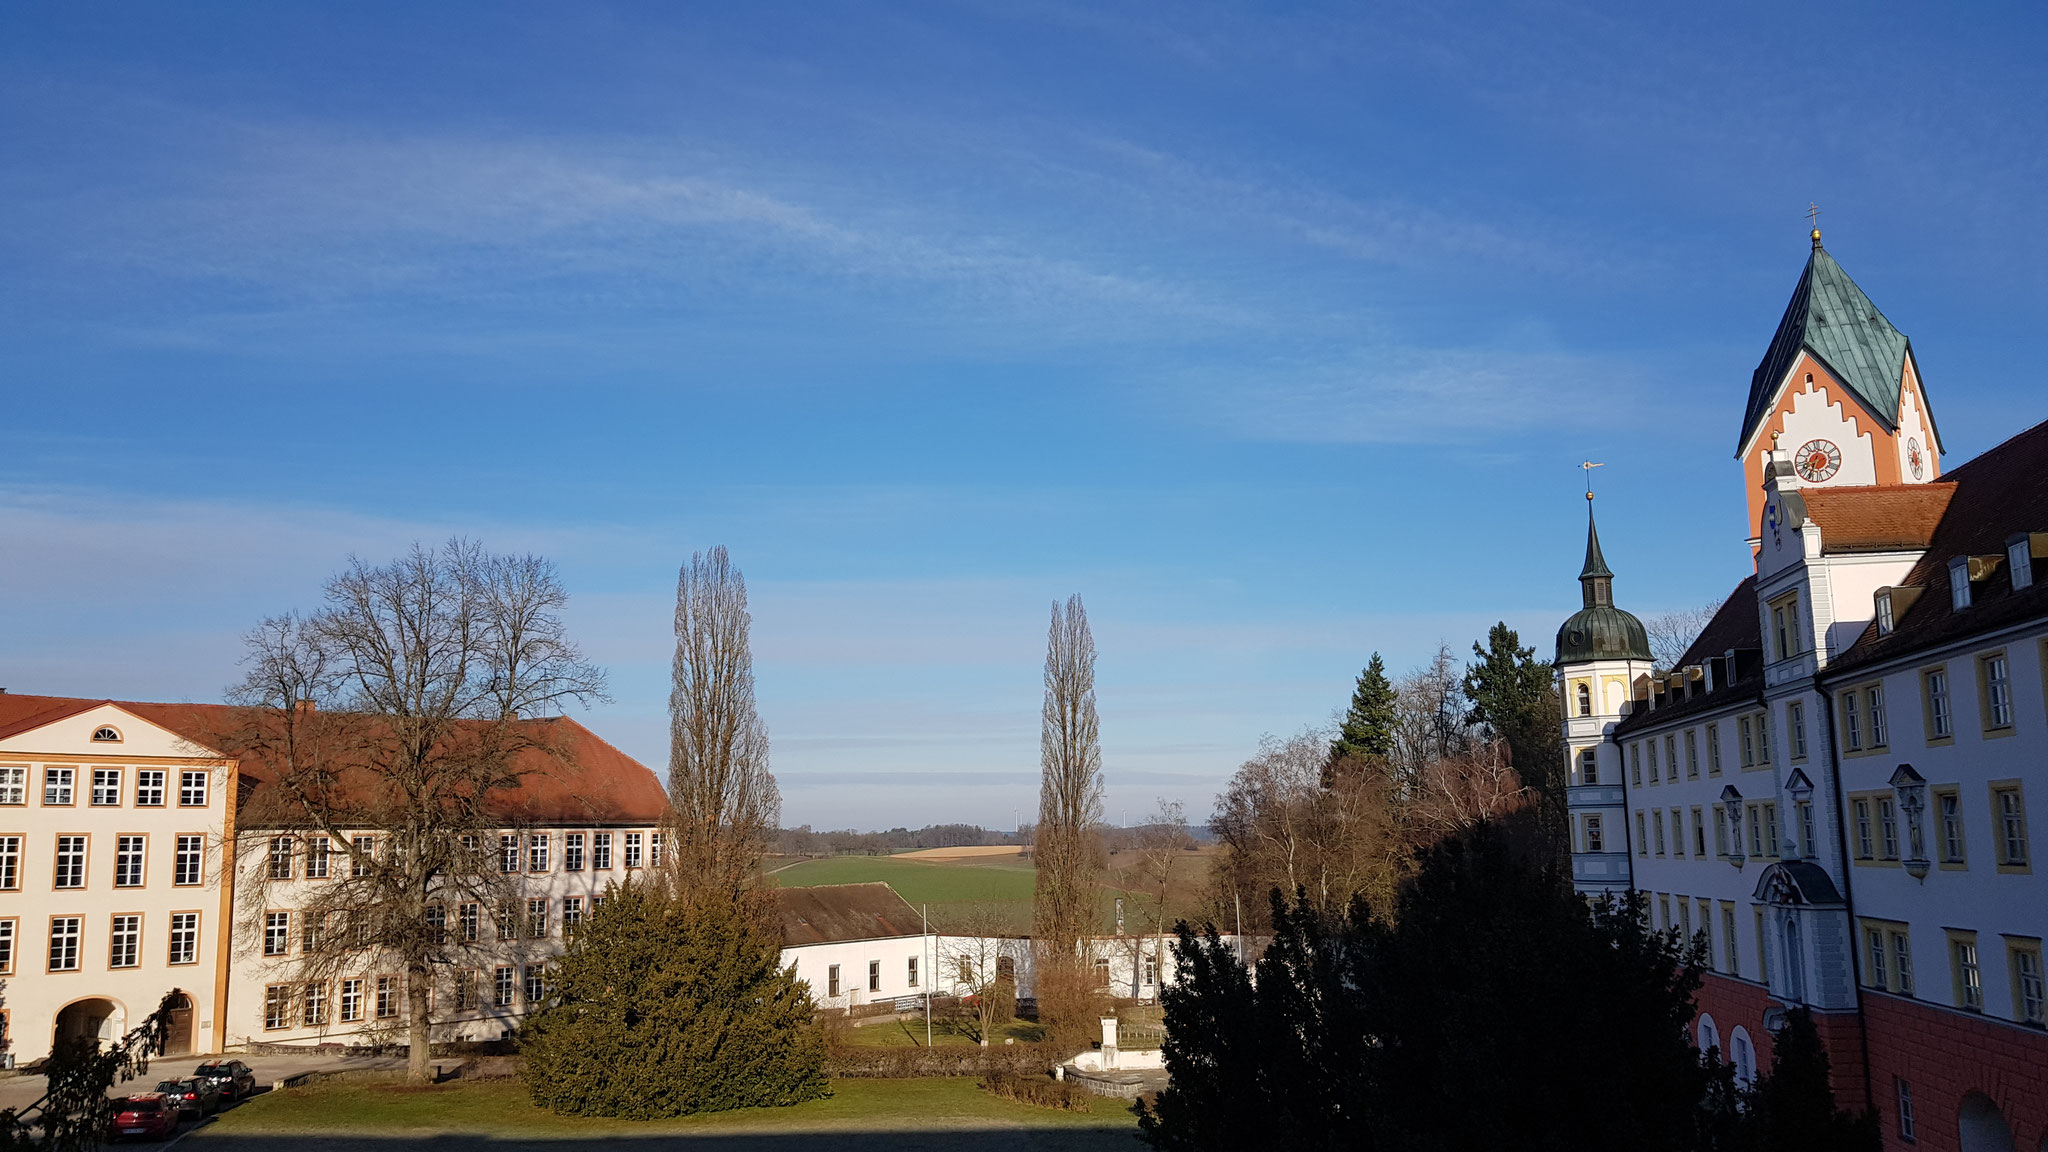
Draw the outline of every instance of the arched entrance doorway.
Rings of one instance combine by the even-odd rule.
[[[1972,1092],[1964,1098],[1961,1105],[1959,1126],[1960,1148],[1965,1152],[2013,1152],[2015,1148],[2009,1127],[1997,1105],[1985,1095]]]
[[[192,1054],[193,1048],[193,1005],[189,996],[175,990],[169,999],[170,1013],[166,1038],[165,1055],[175,1056]]]
[[[103,1043],[110,1043],[119,1039],[126,1030],[125,1010],[120,1003],[111,999],[95,997],[75,1001],[61,1009],[57,1015],[54,1030],[54,1044],[60,1044],[79,1037],[93,1038]]]

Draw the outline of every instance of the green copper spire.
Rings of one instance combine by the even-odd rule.
[[[1604,560],[1593,515],[1592,495],[1588,492],[1588,537],[1584,563],[1579,578],[1582,585],[1584,607],[1609,606],[1613,604],[1611,586],[1613,574]]]

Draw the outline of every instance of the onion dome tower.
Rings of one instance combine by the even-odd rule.
[[[1647,633],[1638,617],[1613,605],[1613,574],[1603,556],[1588,491],[1588,528],[1585,560],[1579,577],[1584,605],[1558,629],[1555,667],[1565,715],[1564,734],[1569,757],[1567,799],[1571,827],[1574,886],[1584,895],[1594,897],[1626,893],[1632,881],[1621,751],[1609,735],[1629,709],[1638,681],[1653,672]]]

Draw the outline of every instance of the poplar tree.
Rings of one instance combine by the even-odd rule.
[[[1101,762],[1094,682],[1095,647],[1080,595],[1052,607],[1045,664],[1041,735],[1041,797],[1033,848],[1036,867],[1032,930],[1039,956],[1037,981],[1041,1012],[1057,1036],[1082,1026],[1090,1009],[1090,978],[1081,949],[1093,915],[1098,877],[1102,866],[1095,838],[1102,808]]]

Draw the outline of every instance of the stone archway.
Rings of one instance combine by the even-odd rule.
[[[68,1004],[57,1012],[53,1035],[53,1047],[75,1038],[88,1037],[102,1043],[110,1043],[118,1040],[126,1030],[125,1008],[118,1001],[105,997],[87,997]]]
[[[193,1004],[189,995],[174,991],[169,999],[169,1018],[164,1055],[171,1056],[190,1055],[193,1051]]]
[[[1959,1123],[1960,1149],[1964,1152],[2014,1152],[2015,1147],[2009,1126],[1996,1104],[1988,1096],[1973,1092],[1964,1097],[1960,1108]]]

